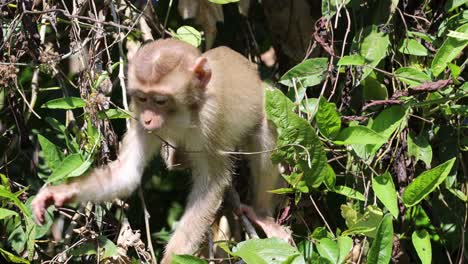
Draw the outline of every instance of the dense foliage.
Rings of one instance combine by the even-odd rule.
[[[205,49],[226,44],[256,62],[267,89],[266,112],[278,133],[277,147],[271,151],[273,161],[281,164],[287,187],[272,191],[284,201],[279,209],[277,221],[292,230],[294,241],[291,245],[276,238],[248,239],[238,222],[231,227],[232,240],[215,240],[212,235],[199,256],[176,256],[174,263],[206,263],[209,257],[216,262],[277,263],[468,263],[467,241],[468,201],[468,141],[467,72],[468,16],[467,1],[330,0],[254,1],[245,0],[143,1],[25,1],[3,1],[0,5],[0,201],[0,262],[25,263],[47,261],[149,263],[160,258],[164,247],[183,210],[190,175],[186,172],[167,172],[158,159],[148,168],[140,191],[125,201],[101,204],[71,205],[65,208],[49,208],[44,226],[35,225],[29,204],[42,185],[60,183],[114,159],[130,113],[125,88],[127,55],[145,40],[173,36]],[[245,164],[241,163],[235,181],[241,196],[245,191]],[[221,213],[233,222],[239,221],[226,204]]]

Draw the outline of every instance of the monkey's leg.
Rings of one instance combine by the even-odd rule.
[[[166,248],[164,257],[161,264],[169,264],[171,260],[172,254],[193,254],[199,247],[205,236],[208,229],[211,225],[215,218],[216,213],[221,203],[225,189],[230,183],[231,172],[230,169],[230,161],[222,158],[210,157],[207,155],[194,154],[195,158],[191,158],[192,163],[193,185],[191,192],[189,195],[185,212],[180,221]]]
[[[276,197],[268,191],[282,187],[278,165],[273,164],[270,158],[271,152],[275,147],[276,143],[276,137],[273,129],[268,124],[265,119],[258,128],[255,134],[249,139],[248,151],[253,152],[261,152],[260,154],[248,155],[251,170],[251,174],[253,181],[252,187],[253,203],[253,208],[242,204],[240,210],[254,223],[262,228],[268,237],[277,237],[291,243],[292,241],[291,232],[274,221],[273,217],[273,213],[279,202],[279,196]]]
[[[279,196],[275,196],[267,191],[276,189],[282,186],[279,169],[277,165],[273,164],[270,158],[271,152],[276,146],[276,137],[273,129],[268,124],[266,119],[264,119],[257,129],[255,133],[249,138],[247,148],[248,152],[260,152],[259,154],[247,155],[249,162],[251,175],[252,179],[251,190],[253,197],[252,206],[256,212],[263,215],[272,216],[275,209],[279,201]]]

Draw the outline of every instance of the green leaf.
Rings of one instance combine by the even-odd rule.
[[[56,145],[40,134],[38,134],[38,139],[43,155],[48,167],[52,170],[55,170],[61,161],[61,156],[62,156],[58,149]]]
[[[383,215],[382,210],[375,206],[367,206],[367,207],[363,214],[361,214],[348,205],[341,205],[341,213],[344,218],[349,229],[343,232],[342,235],[348,235],[359,234],[374,238],[376,237],[377,229],[382,219]]]
[[[321,1],[322,3],[321,9],[322,13],[322,16],[329,18],[333,17],[335,15],[338,8],[338,6],[344,5],[342,6],[344,7],[351,2],[349,1],[351,0],[346,0],[342,1]]]
[[[428,195],[445,180],[455,162],[456,158],[452,158],[446,162],[430,170],[428,170],[422,173],[411,182],[404,191],[402,196],[405,206],[409,207],[413,206],[417,204]]]
[[[355,55],[351,55],[343,56],[337,63],[338,66],[347,66],[352,65],[359,66],[367,64],[365,58],[357,54],[353,54]]]
[[[45,103],[41,106],[42,108],[55,109],[72,109],[81,108],[85,106],[86,102],[82,99],[78,97],[63,97],[65,98],[60,98],[51,100]]]
[[[462,5],[467,4],[467,0],[450,0],[445,2],[444,9],[446,12],[450,12]]]
[[[0,249],[0,254],[7,262],[8,263],[19,263],[28,264],[31,263],[27,260],[13,254],[1,248]]]
[[[176,31],[176,35],[174,35],[174,37],[185,42],[190,44],[195,47],[199,47],[201,43],[202,37],[200,32],[196,29],[190,26],[180,26]]]
[[[466,203],[467,201],[468,203],[468,197],[461,191],[457,189],[451,188],[447,188],[450,192],[462,201]]]
[[[336,181],[336,174],[332,167],[327,163],[322,172],[324,176],[324,182],[327,188],[331,190],[334,188]]]
[[[416,40],[414,39],[404,39],[401,45],[400,44],[399,52],[410,55],[419,56],[427,56],[428,52],[426,48]]]
[[[102,236],[98,238],[100,248],[104,251],[103,254],[102,258],[104,259],[118,255],[118,249],[116,245],[110,240],[103,236]]]
[[[0,197],[6,198],[12,201],[16,207],[17,206],[20,209],[23,215],[25,215],[26,218],[31,216],[31,214],[25,205],[17,198],[15,194],[12,193],[8,190],[2,187],[0,187]]]
[[[48,177],[47,182],[48,183],[52,183],[58,181],[64,180],[71,173],[77,169],[83,164],[83,160],[80,154],[75,153],[68,156],[64,158],[64,159],[56,170]]]
[[[344,263],[347,256],[352,249],[353,245],[353,241],[350,237],[346,236],[339,236],[337,239],[339,250],[339,258],[337,262],[339,264]]]
[[[319,253],[321,257],[323,257],[329,260],[333,263],[337,263],[340,255],[338,244],[336,242],[329,238],[323,238],[318,241],[317,242],[316,246]]]
[[[318,129],[326,137],[332,139],[337,136],[340,130],[341,126],[341,121],[340,116],[338,112],[334,103],[329,103],[322,97],[319,102],[319,109],[315,117]]]
[[[83,175],[91,166],[93,164],[92,160],[84,160],[79,167],[75,169],[71,172],[69,173],[67,177],[69,178],[71,177],[75,177]]]
[[[267,89],[266,96],[266,106],[267,116],[275,125],[278,133],[277,146],[278,150],[272,154],[272,160],[276,163],[284,161],[294,166],[296,172],[303,175],[302,179],[306,182],[308,186],[317,187],[323,182],[324,176],[322,172],[327,160],[321,142],[309,122],[299,116],[294,112],[295,106],[280,90],[276,89],[271,91]]]
[[[407,136],[408,154],[413,157],[418,161],[420,160],[423,161],[426,165],[426,167],[430,167],[430,166],[432,159],[432,155],[433,155],[431,146],[428,142],[426,138],[423,136],[414,137],[412,133],[411,133]]]
[[[382,31],[380,31],[376,25],[372,25],[365,28],[362,32],[362,34],[357,34],[353,42],[353,47],[352,52],[355,51],[361,56],[364,57],[368,65],[372,66],[370,67],[364,67],[362,75],[360,80],[364,80],[373,70],[372,68],[377,66],[382,59],[386,57],[387,51],[390,43],[388,35]]]
[[[102,119],[123,119],[130,118],[132,117],[130,112],[128,112],[122,109],[108,109],[104,111],[100,111],[98,114],[98,117]]]
[[[12,216],[18,216],[18,213],[14,211],[8,209],[2,208],[0,208],[0,220],[6,219]]]
[[[401,81],[407,84],[411,87],[417,86],[420,85],[425,82],[430,82],[431,78],[426,74],[414,68],[407,67],[403,67],[398,69],[395,71],[395,76]]]
[[[234,256],[240,257],[248,264],[305,264],[304,258],[298,250],[279,238],[268,238],[266,239],[253,239],[241,242],[232,250]]]
[[[208,262],[202,259],[198,258],[194,256],[188,255],[173,255],[172,257],[171,264],[204,264],[208,263]]]
[[[390,212],[396,219],[399,213],[398,208],[397,194],[394,183],[391,174],[387,172],[382,175],[374,177],[372,179],[372,187],[374,192],[377,197],[382,203]]]
[[[238,2],[241,0],[207,0],[209,1],[216,4],[225,4]]]
[[[298,81],[305,87],[314,86],[321,83],[324,79],[324,77],[328,68],[328,58],[311,58],[313,59],[308,59],[297,65],[288,71],[281,77],[279,81],[280,83],[289,87],[294,87],[294,80]]]
[[[346,186],[335,186],[332,191],[339,194],[346,196],[350,198],[355,199],[362,201],[365,201],[365,198],[363,194],[359,192],[358,191]]]
[[[432,249],[430,240],[430,236],[426,230],[419,230],[412,233],[412,241],[418,255],[422,263],[423,264],[428,264],[432,263]]]
[[[461,53],[468,43],[468,40],[465,40],[451,37],[447,37],[447,38],[439,49],[434,58],[431,66],[433,74],[436,77],[442,73],[445,69],[447,65]],[[456,29],[456,32],[468,33],[468,23],[463,25]]]
[[[393,228],[392,217],[390,214],[386,214],[383,218],[377,230],[377,233],[367,256],[367,264],[386,264],[390,262],[392,250],[393,242]]]
[[[338,145],[357,144],[367,145],[370,144],[381,144],[385,143],[387,139],[378,134],[373,130],[369,128],[362,126],[352,126],[354,127],[349,127],[342,130],[333,142]]]

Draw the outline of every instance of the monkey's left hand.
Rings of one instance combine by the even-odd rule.
[[[66,185],[60,185],[58,186],[49,186],[41,189],[34,199],[31,204],[36,223],[40,225],[44,224],[44,215],[46,210],[49,206],[53,204],[57,207],[61,207],[66,203],[72,200],[76,193],[73,189]]]

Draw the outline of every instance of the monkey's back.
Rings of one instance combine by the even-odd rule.
[[[253,64],[240,54],[227,47],[219,47],[205,52],[202,56],[208,58],[208,64],[212,71],[211,79],[207,87],[206,95],[210,98],[208,104],[212,103],[217,105],[221,109],[219,118],[223,121],[217,129],[221,133],[227,136],[231,139],[229,143],[237,145],[244,137],[248,133],[254,129],[264,117],[264,89],[256,69]]]

